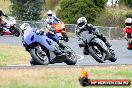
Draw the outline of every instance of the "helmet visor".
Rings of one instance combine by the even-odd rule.
[[[126,26],[132,26],[132,23],[125,23]]]
[[[83,22],[81,23],[79,23],[78,26],[81,27],[86,24]]]
[[[52,14],[48,14],[48,16],[52,16]]]

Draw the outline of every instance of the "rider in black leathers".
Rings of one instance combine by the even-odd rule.
[[[98,29],[95,28],[92,24],[88,24],[86,18],[84,17],[80,17],[77,21],[77,27],[76,31],[78,38],[82,32],[85,31],[89,31],[89,33],[93,33],[97,35],[96,36],[102,40],[106,45],[107,47],[111,47],[112,45],[109,44],[109,43],[103,35],[98,33],[99,32]]]

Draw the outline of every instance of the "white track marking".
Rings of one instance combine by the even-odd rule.
[[[82,61],[80,60],[84,59],[84,56],[79,54],[75,54],[81,58],[77,59],[77,61]]]

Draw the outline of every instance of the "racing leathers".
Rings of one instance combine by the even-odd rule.
[[[93,33],[105,43],[107,47],[111,47],[113,45],[110,45],[108,41],[106,39],[102,34],[99,34],[99,30],[96,28],[91,24],[86,24],[86,25],[83,29],[79,30],[78,26],[76,30],[77,30],[77,36],[79,37],[81,33],[85,31],[89,31],[89,33]]]
[[[127,27],[123,28],[123,33],[126,40],[128,41],[127,46],[128,49],[132,49],[132,27],[130,26],[125,26]]]
[[[59,39],[56,38],[54,32],[54,28],[52,28],[52,24],[56,24],[56,26],[59,22],[59,19],[54,15],[50,16],[48,16],[46,20],[46,27],[48,28],[49,32],[48,31],[47,36],[56,42],[57,42],[57,44],[63,49],[66,47],[62,45],[64,44],[59,43]]]

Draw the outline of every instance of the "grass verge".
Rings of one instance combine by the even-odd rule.
[[[82,88],[82,86],[80,86],[78,79],[79,76],[81,76],[81,69],[80,67],[74,68],[69,68],[71,67],[65,68],[35,68],[34,66],[34,69],[0,69],[0,88]],[[121,66],[102,66],[96,67],[98,66],[85,67],[85,71],[86,69],[90,74],[90,78],[93,79],[128,79],[132,80],[132,70],[131,72],[132,65],[128,66],[123,65]],[[86,88],[132,88],[132,86],[125,87],[123,86],[114,87],[114,86],[107,86],[100,87],[102,86],[97,86],[95,87],[91,86]]]
[[[0,66],[8,65],[15,64],[25,64],[29,63],[30,56],[28,52],[25,50],[23,46],[18,46],[4,45],[0,45]]]

